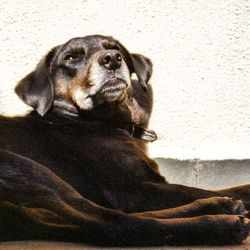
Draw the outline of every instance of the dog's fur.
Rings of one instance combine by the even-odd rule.
[[[152,107],[152,90],[148,82],[152,73],[152,64],[149,59],[141,55],[129,53],[122,44],[110,37],[97,35],[80,38],[75,38],[53,49],[41,60],[36,69],[17,84],[16,93],[24,102],[35,109],[25,117],[0,118],[0,240],[23,240],[36,239],[70,241],[79,241],[96,245],[117,246],[179,244],[218,244],[239,243],[247,237],[249,230],[249,222],[245,208],[250,209],[250,185],[217,191],[211,191],[167,183],[158,171],[158,165],[146,155],[146,141],[153,141],[156,137],[155,133],[147,129]],[[130,80],[134,72],[139,80]]]

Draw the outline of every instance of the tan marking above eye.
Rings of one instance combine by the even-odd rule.
[[[118,50],[119,50],[119,46],[114,42],[110,41],[104,41],[103,43],[103,47],[106,49],[110,49],[113,50],[111,49]]]
[[[73,48],[72,48],[71,52],[81,54],[85,54],[85,51],[83,47],[81,46],[77,46]]]

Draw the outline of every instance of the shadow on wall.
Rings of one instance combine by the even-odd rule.
[[[239,160],[203,161],[198,159],[190,160],[181,160],[161,158],[154,158],[159,165],[161,174],[166,177],[167,181],[171,183],[180,184],[202,188],[211,189],[217,189],[226,188],[238,185],[249,184],[250,176],[250,160]]]

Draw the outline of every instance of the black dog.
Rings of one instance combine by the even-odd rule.
[[[168,184],[158,171],[157,164],[145,155],[145,142],[156,139],[155,132],[146,130],[152,107],[152,92],[148,81],[152,72],[152,65],[149,59],[141,55],[129,53],[119,42],[110,37],[96,35],[80,38],[75,38],[51,50],[33,71],[18,84],[16,91],[20,98],[36,110],[25,116],[12,118],[0,117],[0,128],[0,241],[36,239],[70,241],[78,241],[98,245],[115,246],[181,244],[216,244],[239,243],[247,237],[249,230],[249,222],[245,208],[250,209],[250,185],[217,191],[210,191],[178,185]],[[137,74],[138,81],[131,81],[131,73]]]

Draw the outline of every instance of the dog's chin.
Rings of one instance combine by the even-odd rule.
[[[91,110],[97,105],[105,103],[108,103],[116,101],[123,100],[126,95],[127,91],[129,88],[130,84],[128,83],[124,80],[120,78],[112,78],[105,81],[104,82],[99,90],[99,91],[92,95],[85,92],[80,88],[74,90],[73,95],[72,94],[74,103],[81,109],[84,110]]]
[[[123,79],[117,78],[112,78],[114,79],[109,79],[105,81],[102,87],[98,93],[97,95],[99,100],[100,101],[105,102],[112,102],[118,100],[120,100],[125,94],[127,90],[129,85]]]

